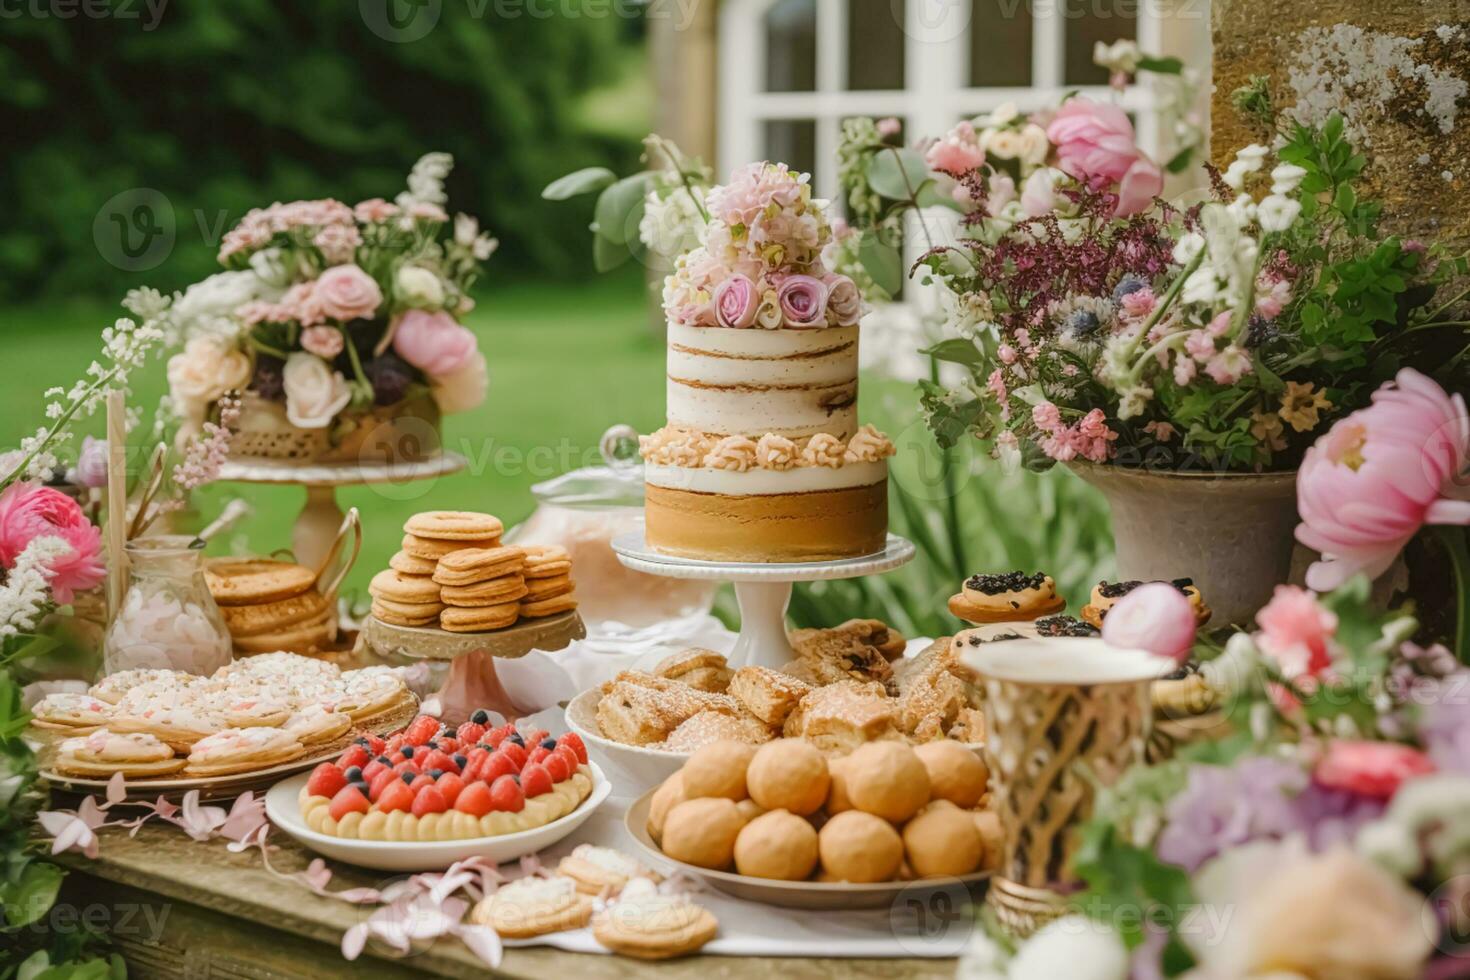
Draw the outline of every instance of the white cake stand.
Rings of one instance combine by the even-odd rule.
[[[794,652],[787,637],[785,616],[794,582],[846,579],[886,572],[905,565],[914,557],[915,547],[910,541],[889,533],[884,551],[856,558],[804,563],[727,563],[680,558],[658,553],[647,546],[642,529],[613,538],[612,548],[624,565],[637,571],[669,578],[733,582],[741,617],[739,638],[728,659],[733,666],[760,665],[776,669],[794,658]]]

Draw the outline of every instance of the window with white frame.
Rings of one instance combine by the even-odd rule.
[[[1116,98],[1137,120],[1141,145],[1152,152],[1158,139],[1149,90],[1133,85],[1120,94],[1108,90],[1106,73],[1091,62],[1094,43],[1132,36],[1148,52],[1162,52],[1163,14],[1171,0],[723,0],[719,24],[719,155],[722,174],[750,159],[777,159],[812,173],[817,194],[832,198],[836,192],[835,155],[842,119],[854,116],[898,117],[908,134],[940,136],[959,121],[1012,102],[1024,112],[1055,105],[1066,92],[1079,91],[1107,99]]]

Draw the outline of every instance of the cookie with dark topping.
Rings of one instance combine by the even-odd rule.
[[[955,616],[972,624],[1028,621],[1060,612],[1065,606],[1065,600],[1057,595],[1054,580],[1047,574],[1016,571],[1008,573],[973,575],[965,581],[961,592],[951,597],[947,606]]]
[[[1140,580],[1130,580],[1111,583],[1104,580],[1093,588],[1090,602],[1081,611],[1082,619],[1100,630],[1109,609],[1124,597],[1147,582]],[[1195,615],[1197,626],[1202,626],[1210,619],[1212,612],[1205,604],[1201,593],[1191,578],[1184,577],[1167,581],[1156,580],[1172,586],[1188,598]]]
[[[1074,617],[1062,615],[1041,618],[1035,622],[1035,628],[1037,635],[1041,637],[1094,637],[1098,635],[1098,629],[1087,623]]]

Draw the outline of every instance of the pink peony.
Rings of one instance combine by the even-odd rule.
[[[1334,740],[1328,744],[1325,752],[1316,764],[1313,775],[1317,783],[1327,788],[1344,790],[1364,796],[1386,800],[1392,798],[1406,780],[1434,772],[1436,767],[1424,753],[1413,747],[1396,743],[1360,740]]]
[[[456,373],[469,364],[478,351],[476,336],[443,311],[432,312],[414,309],[402,314],[393,335],[393,348],[398,355],[431,378],[443,378]]]
[[[1291,680],[1307,677],[1318,679],[1329,673],[1333,662],[1330,645],[1338,624],[1337,617],[1320,604],[1315,594],[1297,586],[1277,585],[1271,601],[1255,615],[1261,629],[1256,638],[1258,646],[1278,663],[1283,673]]]
[[[1114,210],[1114,217],[1126,217],[1145,211],[1163,190],[1164,178],[1162,169],[1148,157],[1140,152],[1138,156],[1119,183],[1117,203]]]
[[[0,494],[0,565],[7,569],[14,567],[17,558],[37,536],[58,536],[70,546],[71,552],[51,562],[51,586],[56,601],[61,604],[71,603],[76,592],[94,588],[104,580],[107,571],[101,559],[100,530],[88,521],[78,504],[70,497],[54,489],[18,481]]]
[[[834,323],[843,326],[857,325],[863,313],[863,302],[861,294],[853,280],[848,276],[837,274],[829,274],[822,280],[828,291],[827,298],[828,311]]]
[[[312,290],[312,299],[326,316],[344,322],[355,319],[372,317],[382,302],[382,293],[375,280],[354,263],[330,267],[317,279]]]
[[[1297,478],[1298,510],[1303,522],[1296,528],[1297,541],[1323,554],[1307,571],[1307,585],[1322,591],[1334,589],[1359,572],[1375,578],[1387,570],[1409,539],[1425,524],[1470,524],[1470,498],[1463,480],[1470,451],[1470,418],[1462,395],[1450,396],[1430,378],[1406,368],[1373,395],[1372,404],[1338,421],[1306,454]]]
[[[326,360],[332,360],[344,351],[344,339],[341,331],[335,327],[325,326],[311,326],[301,332],[300,342],[303,349]]]
[[[1047,137],[1056,148],[1060,168],[1073,177],[1098,187],[1117,184],[1119,198],[1115,214],[1123,217],[1143,211],[1163,187],[1163,174],[1159,167],[1137,147],[1133,126],[1126,113],[1116,105],[1095,102],[1087,97],[1080,96],[1068,100],[1057,112],[1047,129]]]
[[[824,325],[826,321],[827,289],[820,280],[808,275],[790,275],[783,280],[778,289],[778,300],[786,327],[804,327]]]
[[[1196,619],[1189,599],[1171,584],[1156,582],[1139,586],[1112,606],[1103,622],[1102,635],[1104,640],[1116,647],[1144,650],[1179,661],[1186,659],[1193,647],[1196,631]]]
[[[735,274],[723,281],[713,292],[713,305],[719,326],[733,328],[745,328],[752,325],[759,303],[758,290],[748,276]]]

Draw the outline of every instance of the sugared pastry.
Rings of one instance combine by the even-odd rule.
[[[672,752],[691,752],[715,742],[728,740],[745,743],[753,746],[770,741],[773,737],[772,730],[751,714],[733,714],[711,710],[702,710],[679,724],[668,736],[660,747]]]
[[[518,603],[513,602],[473,607],[446,606],[439,615],[440,628],[450,632],[463,633],[485,632],[505,628],[515,623],[520,616]]]
[[[902,737],[899,731],[897,702],[887,696],[882,684],[846,681],[815,689],[804,697],[782,727],[786,738],[800,737],[825,752],[836,755],[847,753],[870,741]]]
[[[34,705],[31,711],[35,727],[69,730],[92,728],[107,724],[114,712],[114,705],[90,694],[60,692],[47,695]]]
[[[653,671],[656,675],[680,682],[700,690],[722,693],[729,687],[733,672],[729,667],[725,656],[707,649],[695,647],[672,654],[660,661]]]
[[[903,827],[902,835],[907,863],[919,877],[960,876],[972,873],[979,867],[984,856],[984,847],[973,814],[942,800],[931,804]]]
[[[914,747],[914,751],[928,773],[932,797],[947,800],[964,809],[974,808],[986,792],[988,781],[988,768],[973,750],[951,740],[939,740]]]
[[[226,728],[226,724],[222,713],[190,700],[170,700],[139,698],[135,705],[130,699],[140,691],[134,690],[120,702],[109,725],[113,731],[124,733],[148,733],[180,752],[187,753],[195,743]]]
[[[1110,583],[1104,580],[1094,587],[1089,602],[1081,611],[1082,618],[1089,624],[1100,629],[1109,609],[1124,597],[1146,582],[1138,580]],[[1197,626],[1204,626],[1213,613],[1205,604],[1201,593],[1190,578],[1180,578],[1167,582],[1188,598],[1194,612]]]
[[[440,585],[457,586],[468,585],[522,572],[526,555],[522,549],[512,546],[498,546],[489,548],[470,548],[456,551],[439,558],[432,580]]]
[[[588,844],[580,844],[557,864],[557,873],[572,880],[579,892],[588,895],[616,894],[632,879],[642,877],[658,880],[659,875],[635,859],[615,849]]]
[[[1003,574],[976,574],[965,580],[962,592],[949,599],[949,609],[958,618],[974,623],[989,623],[1032,620],[1060,612],[1065,606],[1065,600],[1057,595],[1053,578],[1042,573],[1028,574],[1017,571]]]
[[[152,735],[144,733],[118,734],[102,728],[88,735],[66,739],[60,743],[54,763],[57,770],[64,774],[88,777],[109,777],[120,772],[126,777],[159,776],[173,774],[184,768],[185,760],[175,757],[173,749]]]
[[[675,860],[713,870],[724,869],[731,864],[736,837],[745,824],[745,817],[732,799],[710,797],[688,799],[675,805],[666,816],[661,837],[661,846],[664,853]]]
[[[579,892],[574,881],[565,877],[546,878],[527,876],[502,886],[479,902],[471,913],[473,923],[490,926],[502,937],[512,939],[528,938],[585,926],[591,918],[594,907],[593,899]]]
[[[808,816],[821,808],[828,795],[830,776],[825,758],[814,746],[804,740],[787,738],[767,743],[756,750],[745,776],[750,797],[766,810],[784,809],[800,816]]]
[[[355,722],[374,717],[401,703],[407,694],[407,688],[401,677],[390,668],[378,666],[347,672],[341,675],[339,691],[325,697],[320,702],[348,715]]]
[[[902,839],[891,823],[862,811],[849,810],[835,815],[823,825],[818,835],[820,862],[826,876],[832,880],[856,883],[886,882],[895,878],[904,859],[904,847]]]
[[[430,511],[414,515],[403,526],[405,533],[428,539],[457,541],[470,540],[477,541],[500,537],[503,532],[503,523],[492,515],[474,512],[440,511]]]
[[[734,862],[739,874],[755,877],[791,881],[804,880],[810,876],[818,862],[818,835],[810,822],[783,809],[774,809],[754,818],[738,833],[734,847]]]
[[[133,688],[147,684],[163,683],[185,688],[198,680],[191,675],[184,675],[169,669],[145,669],[123,670],[106,676],[93,685],[87,693],[93,697],[115,705]]]
[[[966,707],[961,709],[955,721],[948,734],[950,738],[965,745],[980,745],[986,742],[986,730],[984,713],[978,709]]]
[[[281,727],[291,718],[292,712],[290,705],[283,700],[275,700],[265,697],[246,697],[225,702],[224,719],[227,725],[234,728],[269,727]]]
[[[1044,637],[1094,637],[1098,635],[1098,629],[1085,621],[1070,616],[1058,615],[1035,620],[1034,627],[1037,636]]]
[[[305,747],[292,733],[282,729],[256,727],[241,729],[227,729],[204,738],[195,743],[189,753],[187,771],[190,776],[210,776],[223,775],[263,768],[288,762],[305,754]]]
[[[683,790],[690,798],[709,797],[722,797],[738,802],[750,795],[747,786],[747,771],[757,751],[753,745],[736,741],[721,741],[702,747],[695,752],[681,769]]]
[[[804,696],[813,690],[812,685],[779,671],[756,665],[749,665],[736,670],[729,683],[729,693],[738,700],[756,717],[766,724],[776,726],[782,725]]]
[[[646,828],[651,838],[657,843],[661,842],[664,827],[668,814],[673,807],[689,798],[683,789],[682,769],[668,777],[655,792],[650,802],[650,808]]]
[[[598,913],[593,919],[592,930],[594,938],[604,946],[621,955],[648,960],[667,959],[696,952],[718,933],[718,923],[714,915],[684,895],[659,893],[651,881],[642,878],[631,881],[616,904]]]
[[[930,800],[931,788],[927,770],[913,749],[901,742],[882,741],[867,744],[854,751],[846,763],[846,789],[848,797],[855,808],[898,824],[907,820]]]
[[[597,710],[597,722],[602,735],[625,744],[646,745],[664,741],[680,724],[701,711],[710,710],[740,714],[740,703],[729,696],[700,691],[667,679],[635,671],[625,671],[603,686]]]
[[[798,658],[780,667],[783,672],[816,686],[821,686],[847,681],[882,683],[888,694],[896,694],[892,665],[883,650],[871,644],[858,633],[845,626],[830,630],[799,630],[789,634]]]

